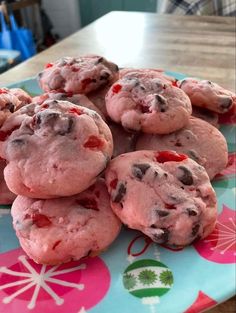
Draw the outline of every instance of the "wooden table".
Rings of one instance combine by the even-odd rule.
[[[210,17],[188,16],[176,16],[158,15],[150,13],[111,12],[47,50],[1,75],[0,82],[2,86],[36,75],[43,68],[45,64],[63,56],[74,56],[89,53],[100,54],[114,61],[121,67],[150,67],[163,68],[167,70],[181,72],[194,76],[208,79],[216,82],[232,90],[235,89],[235,21],[233,17]],[[235,313],[235,297],[209,311],[213,313]]]
[[[233,17],[211,17],[158,15],[150,13],[111,12],[88,26],[50,48],[5,73],[0,76],[0,85],[4,85],[33,76],[43,68],[45,64],[56,59],[66,55],[72,56],[89,53],[95,53],[103,55],[112,60],[122,67],[128,66],[137,67],[156,67],[185,73],[193,76],[202,77],[216,82],[230,89],[235,90],[235,21]]]

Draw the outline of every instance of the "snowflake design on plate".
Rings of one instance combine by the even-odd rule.
[[[11,311],[11,306],[19,306],[19,311],[25,312],[27,309],[34,312],[41,313],[47,308],[47,312],[54,313],[60,313],[65,312],[65,308],[70,312],[76,313],[82,310],[82,312],[98,303],[105,295],[109,288],[110,280],[110,274],[104,262],[98,257],[85,259],[80,261],[75,261],[61,265],[55,266],[49,266],[37,264],[27,257],[21,249],[17,249],[1,255],[0,268],[0,312],[2,308],[6,313]],[[99,282],[99,288],[96,287]],[[48,311],[48,306],[51,309]]]
[[[236,216],[236,212],[230,209],[225,205],[223,205],[223,209],[221,213],[218,218],[215,229],[208,237],[195,243],[194,246],[195,248],[201,256],[213,262],[227,264],[236,262],[236,225],[235,220]]]

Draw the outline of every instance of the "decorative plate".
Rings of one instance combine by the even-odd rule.
[[[235,291],[236,228],[235,209],[236,183],[235,179],[236,159],[236,147],[235,136],[236,128],[235,119],[226,115],[221,118],[222,125],[220,129],[227,139],[229,151],[229,160],[228,167],[214,179],[213,185],[218,197],[218,219],[214,232],[206,238],[185,249],[171,250],[156,244],[142,234],[125,228],[109,249],[98,257],[90,258],[58,266],[40,266],[29,259],[19,245],[12,226],[10,207],[0,206],[0,312],[9,313],[43,313],[83,313],[87,312],[96,313],[128,313],[132,312],[141,313],[183,313],[197,313],[223,302],[234,295]],[[27,79],[8,87],[21,87],[33,95],[37,95],[41,93],[35,79]],[[166,72],[178,79],[182,79],[186,75]]]

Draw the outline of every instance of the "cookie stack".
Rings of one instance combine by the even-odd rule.
[[[204,111],[197,111],[198,116],[204,116],[206,107],[219,113],[223,113],[236,107],[235,95],[213,83],[189,79],[177,82],[174,78],[165,75],[162,70],[146,69],[124,69],[120,71],[116,65],[100,56],[87,56],[75,58],[66,57],[48,64],[38,77],[40,86],[45,93],[32,99],[32,103],[21,108],[11,115],[4,123],[1,129],[1,157],[7,161],[4,176],[9,189],[18,195],[12,206],[13,224],[21,244],[26,253],[38,263],[49,264],[58,264],[98,253],[107,248],[119,233],[121,221],[130,228],[140,230],[158,243],[181,247],[190,244],[196,239],[206,237],[214,228],[217,212],[216,195],[209,181],[227,165],[227,146],[224,137],[215,127],[204,121],[192,116],[192,105],[204,106]],[[210,121],[217,126],[217,115],[208,113]],[[105,181],[101,178],[105,172]]]

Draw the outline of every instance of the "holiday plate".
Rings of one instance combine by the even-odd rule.
[[[141,313],[180,313],[184,312],[192,313],[201,312],[233,296],[235,291],[236,226],[235,221],[235,203],[236,185],[235,181],[236,153],[235,133],[236,131],[235,118],[226,115],[221,117],[221,130],[227,139],[229,151],[229,160],[227,168],[213,180],[213,185],[217,194],[219,215],[215,229],[211,235],[189,247],[177,250],[172,250],[156,244],[140,233],[124,228],[119,236],[107,251],[96,257],[73,262],[58,266],[40,266],[29,259],[20,247],[12,226],[10,207],[1,205],[0,212],[0,312],[9,313],[83,313],[87,312],[96,313],[128,313],[132,312]],[[29,79],[10,86],[23,88],[32,95],[37,95],[41,93],[35,79]],[[183,74],[167,72],[178,79],[184,78]]]

